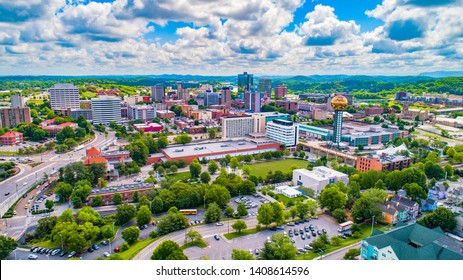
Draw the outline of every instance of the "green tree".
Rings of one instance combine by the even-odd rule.
[[[236,170],[238,168],[239,164],[238,159],[235,157],[233,157],[230,162],[230,167],[234,170]]]
[[[216,130],[212,128],[208,130],[208,134],[210,139],[215,139],[216,137]]]
[[[157,144],[160,149],[166,148],[167,147],[169,143],[167,137],[165,136],[161,136],[158,138],[158,142]]]
[[[190,143],[192,139],[192,137],[185,133],[179,135],[173,140],[178,144],[182,144],[184,145]]]
[[[117,205],[122,203],[122,195],[120,193],[116,192],[116,194],[115,192],[112,198],[113,203],[115,203]]]
[[[280,224],[284,222],[285,217],[283,209],[282,204],[278,202],[274,202],[270,203],[271,208],[272,206],[273,212],[273,222]]]
[[[354,219],[354,221],[371,219],[372,215],[378,218],[382,215],[381,209],[377,206],[376,201],[370,198],[363,196],[361,196],[353,205],[352,209],[351,214]]]
[[[321,208],[328,208],[330,212],[334,211],[334,210],[339,208],[344,209],[347,201],[346,196],[337,186],[333,186],[331,187],[327,187],[321,191],[319,199]]]
[[[140,230],[136,227],[135,226],[131,226],[131,227],[126,228],[122,231],[121,235],[124,240],[130,245],[134,243],[138,240],[140,234]]]
[[[340,208],[336,209],[331,213],[334,218],[335,218],[338,223],[342,223],[346,221],[347,217],[347,216],[343,209],[338,209]]]
[[[210,172],[205,171],[200,174],[200,179],[202,183],[207,184],[210,182],[211,178],[210,174],[208,173]]]
[[[140,227],[142,225],[149,224],[151,220],[151,212],[148,206],[144,205],[142,206],[141,206],[137,214],[137,223]]]
[[[132,201],[136,203],[137,202],[139,201],[139,191],[137,190],[133,192],[132,197]]]
[[[210,162],[209,160],[208,167],[208,172],[211,174],[215,174],[219,168],[219,167],[216,161],[212,160]]]
[[[60,201],[65,202],[63,201],[68,201],[73,191],[73,189],[72,185],[63,182],[59,182],[56,187],[55,189],[55,193],[59,196]]]
[[[92,206],[94,207],[98,207],[103,205],[103,200],[101,196],[99,195],[95,196],[92,200]]]
[[[13,250],[15,250],[18,245],[18,242],[12,238],[11,237],[7,237],[3,235],[0,235],[0,259],[2,260],[6,259]]]
[[[454,230],[457,226],[457,222],[454,215],[452,211],[444,207],[439,207],[431,213],[424,216],[423,219],[419,220],[418,223],[431,229],[436,227],[440,227],[444,232],[450,232]]]
[[[63,144],[66,139],[72,139],[76,138],[76,137],[75,133],[72,127],[66,126],[56,135],[56,139],[58,144]]]
[[[241,220],[239,220],[235,221],[232,225],[232,228],[236,230],[239,234],[243,229],[244,231],[247,227],[247,223],[246,225],[245,221]]]
[[[234,213],[234,211],[233,207],[229,206],[227,206],[224,211],[224,212],[228,217],[232,217]]]
[[[178,169],[178,167],[174,164],[170,166],[169,169],[172,174],[177,173]]]
[[[379,189],[385,189],[385,184],[383,180],[381,179],[379,180],[375,183],[374,188]]]
[[[232,251],[232,256],[231,254],[232,260],[255,260],[254,256],[252,254],[245,250],[241,250],[233,248]]]
[[[112,238],[115,234],[114,230],[112,225],[106,225],[101,228],[101,232],[102,236],[106,239],[108,239]]]
[[[265,225],[266,227],[273,222],[274,218],[274,215],[273,208],[271,205],[267,204],[262,204],[258,209],[257,219],[259,223]]]
[[[161,176],[165,175],[165,171],[164,167],[160,166],[156,169],[156,172]]]
[[[355,248],[353,249],[349,249],[345,254],[343,257],[344,260],[353,260],[358,256],[360,255],[360,248]]]
[[[245,165],[242,167],[242,171],[244,175],[250,175],[252,171],[251,167],[249,165]]]
[[[198,178],[201,172],[202,168],[200,163],[195,159],[196,160],[193,160],[189,167],[190,173],[192,178]]]
[[[240,194],[254,194],[256,191],[256,184],[252,181],[249,179],[247,179],[238,184],[238,187]]]
[[[188,260],[187,256],[183,253],[183,251],[177,243],[171,240],[165,240],[159,244],[153,252],[152,256],[151,257],[152,260]]]
[[[219,206],[215,203],[210,203],[208,206],[207,210],[205,213],[205,222],[208,223],[212,223],[219,222],[221,218],[222,214],[222,212]]]
[[[139,165],[137,166],[141,166],[145,165],[149,154],[149,150],[145,143],[142,139],[139,139],[132,142],[128,145],[127,144],[126,148],[130,153],[131,158]]]
[[[411,183],[413,184],[407,184],[404,186],[404,190],[406,191],[408,197],[409,197],[414,201],[421,205],[421,200],[426,199],[427,197],[427,193],[422,187],[415,183]]]
[[[230,202],[230,197],[231,199],[230,193],[227,189],[226,187],[220,185],[214,184],[205,187],[205,194],[206,202],[209,203],[215,202],[220,208],[224,208],[226,204]]]
[[[198,241],[202,240],[203,237],[202,236],[198,231],[194,230],[189,230],[186,235],[186,239],[189,240],[190,240],[190,242]]]
[[[156,196],[151,203],[150,208],[151,212],[154,214],[156,214],[161,213],[164,208],[164,205],[162,199],[158,196]]]
[[[53,208],[54,204],[55,203],[51,200],[46,200],[45,205],[45,206],[49,211]]]
[[[446,164],[444,168],[444,170],[447,176],[450,177],[454,175],[454,169],[452,165],[450,164]]]
[[[87,241],[84,237],[84,236],[75,231],[70,232],[68,239],[67,237],[66,239],[66,243],[69,250],[78,252],[82,252],[85,248],[87,245]]]
[[[300,202],[301,203],[296,204],[296,205],[298,216],[301,219],[305,219],[305,218],[308,214],[310,210],[308,204]]]
[[[134,218],[137,212],[135,206],[134,206],[130,204],[121,204],[123,205],[118,205],[116,209],[116,214],[115,218],[116,220],[116,225],[122,225]]]
[[[297,250],[296,249],[291,242],[289,237],[285,235],[281,234],[275,234],[271,236],[270,242],[265,242],[265,244],[261,254],[262,259],[267,260],[290,260],[295,258]]]
[[[242,217],[244,217],[248,215],[248,210],[247,212],[246,205],[243,203],[239,203],[237,207],[237,211],[239,216]]]
[[[298,214],[298,211],[296,206],[291,206],[289,210],[289,214],[292,219],[293,221]]]
[[[188,219],[184,215],[180,213],[176,207],[172,207],[168,210],[168,214],[163,216],[157,223],[157,229],[159,234],[162,235],[181,229],[188,227]]]

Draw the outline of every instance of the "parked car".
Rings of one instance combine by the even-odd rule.
[[[88,251],[90,253],[94,252],[94,250],[92,247],[88,248],[87,252]]]
[[[287,226],[295,226],[295,223],[294,222],[291,222],[287,223]]]
[[[216,226],[222,226],[225,224],[222,222],[218,222],[217,221]]]
[[[38,256],[34,254],[29,254],[28,257],[28,259],[34,260],[38,259]]]
[[[215,241],[216,240],[220,240],[220,236],[217,234],[215,235],[214,236]]]
[[[100,247],[96,244],[93,244],[92,247],[94,250],[98,250],[99,248]]]
[[[259,249],[256,248],[254,253],[256,254],[254,255],[259,255],[260,252]]]
[[[114,247],[114,252],[116,252],[116,253],[120,251],[120,250],[117,246],[115,249]]]
[[[323,228],[322,231],[322,232],[326,234],[327,232],[327,230]]]
[[[56,249],[52,251],[51,254],[53,256],[58,255],[56,254],[60,253],[60,249]]]
[[[73,252],[69,253],[68,258],[71,258],[75,256],[76,254],[76,252],[75,251],[71,251]]]
[[[109,257],[110,255],[108,252],[104,252],[103,255],[105,257]]]
[[[62,257],[66,255],[67,254],[69,253],[65,251],[62,251],[59,256]]]
[[[35,249],[39,247],[35,246],[31,248],[30,251],[30,252],[34,252]]]
[[[106,240],[104,240],[99,244],[104,246],[108,245],[108,242]]]
[[[304,241],[306,238],[304,234],[301,234],[301,237]]]

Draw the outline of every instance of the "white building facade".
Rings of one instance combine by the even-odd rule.
[[[297,145],[299,133],[298,132],[298,126],[291,121],[281,120],[274,120],[266,123],[266,137],[275,141],[287,147],[292,147]]]
[[[149,121],[153,120],[156,116],[156,111],[154,107],[149,105],[129,105],[128,107],[127,116],[129,120],[136,120],[140,119],[145,121]]]
[[[99,98],[95,98],[91,99],[92,103],[92,115],[94,124],[99,124],[108,125],[111,121],[115,121],[117,123],[121,123],[121,102],[120,98],[107,96],[103,96]]]
[[[310,188],[315,191],[316,196],[320,195],[321,192],[328,184],[335,183],[338,181],[342,181],[346,185],[348,185],[349,181],[348,175],[326,167],[322,166],[317,166],[319,167],[314,167],[312,171],[305,169],[297,169],[293,170],[293,180],[294,186],[302,186]]]
[[[72,84],[65,83],[67,84],[55,84],[53,87],[49,88],[50,100],[50,105],[52,110],[66,109],[70,108],[71,109],[79,109],[80,107],[79,96],[79,92],[77,87]]]

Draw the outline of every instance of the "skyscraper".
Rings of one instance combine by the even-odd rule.
[[[165,95],[165,89],[163,84],[157,84],[156,86],[152,86],[151,88],[152,96],[152,100],[155,101],[162,101]]]
[[[179,100],[185,100],[187,103],[190,99],[190,93],[188,89],[186,88],[182,88],[181,84],[179,82],[177,85],[177,96]]]
[[[79,91],[77,87],[72,84],[68,83],[62,84],[56,84],[49,89],[50,95],[50,105],[52,110],[66,109],[70,108],[71,109],[76,109],[80,108],[79,95]]]
[[[108,125],[111,121],[115,121],[117,123],[121,123],[121,101],[118,97],[102,96],[98,98],[91,98],[92,104],[92,108],[93,124],[99,124]]]
[[[242,73],[244,74],[238,74],[238,90],[239,92],[243,92],[247,90],[249,91],[252,90],[253,86],[253,74],[249,74],[246,72]]]
[[[231,91],[229,87],[223,87],[221,91],[222,95],[222,104],[228,106],[226,107],[230,107],[231,105],[231,100],[232,102],[231,95]]]
[[[24,97],[19,94],[14,94],[16,95],[12,95],[10,100],[11,104],[11,108],[23,108],[24,106]]]
[[[262,93],[266,93],[265,92],[269,95],[271,95],[272,87],[272,80],[267,78],[262,78],[259,80],[259,84],[258,91]]]
[[[261,98],[260,93],[256,92],[255,92],[251,94],[251,106],[250,110],[253,112],[260,112],[261,104]]]
[[[244,102],[244,106],[245,110],[251,110],[251,91],[248,90],[244,92],[244,99],[243,97]]]
[[[285,85],[281,84],[280,84],[275,87],[275,93],[274,95],[275,99],[280,99],[285,97],[287,92],[287,89]]]
[[[214,92],[207,90],[205,93],[204,106],[218,105],[219,103],[219,94],[218,92]]]
[[[342,131],[343,111],[345,110],[348,105],[348,101],[345,97],[341,95],[336,95],[331,101],[331,105],[332,107],[335,111],[334,115],[333,132],[333,137],[332,141],[335,145],[339,147],[340,141],[341,143]]]

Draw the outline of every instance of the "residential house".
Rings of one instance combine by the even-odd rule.
[[[377,206],[381,209],[383,218],[383,222],[385,222],[389,224],[393,224],[397,223],[398,219],[398,215],[399,213],[393,203],[389,201],[386,201],[385,204],[383,204],[377,203]]]
[[[438,200],[436,196],[430,195],[426,200],[422,200],[421,205],[421,211],[425,212],[429,211],[433,211],[437,208]]]
[[[447,198],[447,188],[441,183],[437,183],[435,186],[431,187],[428,191],[428,196],[431,195],[436,196],[438,200],[445,199]]]
[[[456,187],[451,190],[447,192],[447,201],[451,203],[460,204],[462,204],[463,202],[463,188],[459,187]]]
[[[415,220],[418,214],[419,208],[419,204],[416,202],[408,198],[403,198],[405,197],[401,196],[396,195],[392,197],[390,201],[398,203],[397,202],[405,208],[405,212],[403,212],[398,209],[399,211],[399,220],[403,221],[414,220]],[[404,216],[401,217],[401,211]]]

